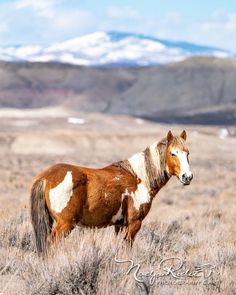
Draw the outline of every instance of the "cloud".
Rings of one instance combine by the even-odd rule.
[[[77,10],[69,10],[71,11],[66,11],[60,12],[60,14],[53,19],[51,23],[55,28],[61,29],[65,29],[67,30],[75,28],[81,28],[89,26],[92,22],[92,20],[93,16],[91,12],[87,11]]]
[[[7,32],[8,28],[8,27],[7,23],[2,22],[1,24],[0,22],[0,33],[2,33],[5,32],[3,33]]]
[[[194,42],[199,43],[206,44],[217,47],[224,48],[234,51],[236,50],[236,37],[235,39],[236,31],[236,12],[229,12],[221,10],[215,10],[210,16],[207,20],[200,22],[195,22],[189,27],[188,32],[187,39]],[[195,35],[191,33],[195,31]]]
[[[181,24],[182,20],[181,15],[176,11],[171,11],[167,13],[166,14],[164,17],[164,23],[167,24],[169,23],[173,25],[177,25]]]
[[[107,4],[93,1],[65,0],[13,0],[11,1],[0,1],[0,42],[3,46],[11,44],[48,44],[62,41],[99,30],[116,30],[147,34],[165,39],[183,40],[210,45],[223,48],[227,47],[232,50],[236,51],[236,11],[216,10],[209,15],[205,19],[193,18],[189,15],[185,15],[181,8],[162,12],[161,10],[154,13],[153,9],[148,12],[143,12],[137,5]],[[126,3],[135,3],[133,0]]]
[[[109,7],[107,10],[107,16],[111,18],[120,19],[137,19],[139,17],[139,13],[133,8],[126,6],[124,7]]]
[[[182,15],[177,11],[169,11],[162,15],[162,17],[152,18],[147,19],[143,18],[138,23],[136,26],[137,29],[144,34],[149,34],[156,37],[166,39],[164,38],[171,39],[176,39],[182,32],[186,31],[186,27],[183,30],[184,22]]]
[[[39,16],[47,18],[53,18],[55,14],[54,8],[55,4],[55,0],[42,0],[38,1],[34,0],[18,0],[16,3],[16,9],[31,9]]]
[[[85,34],[89,33],[94,30],[99,19],[91,10],[86,10],[74,5],[67,5],[66,0],[42,0],[38,1],[34,0],[17,0],[10,2],[0,3],[0,43],[5,46],[15,44],[19,44],[23,45],[28,44],[50,44],[55,42],[59,42]]]
[[[211,18],[209,21],[203,22],[200,26],[201,30],[206,32],[215,31],[215,30],[227,33],[235,33],[236,31],[236,13],[229,13],[217,11],[213,13]]]
[[[64,40],[76,37],[82,34],[88,33],[91,30],[93,30],[95,19],[94,15],[90,11],[82,10],[58,10],[54,18],[50,20],[50,22],[43,34],[46,39],[50,39],[54,42],[56,39],[60,40]]]

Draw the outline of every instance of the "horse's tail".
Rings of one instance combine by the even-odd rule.
[[[49,213],[46,203],[44,192],[44,180],[42,179],[38,179],[33,185],[31,191],[30,201],[31,209],[31,219],[34,231],[37,251],[39,255],[45,253],[46,251],[47,242],[47,238],[51,230],[52,223],[52,219]]]

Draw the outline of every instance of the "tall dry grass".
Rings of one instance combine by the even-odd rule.
[[[178,294],[182,295],[217,294],[236,294],[236,286],[235,282],[236,250],[235,245],[226,241],[222,240],[224,227],[221,223],[221,217],[219,212],[208,211],[202,212],[201,221],[189,218],[180,218],[169,223],[162,222],[145,224],[138,234],[132,249],[123,242],[123,233],[116,237],[112,228],[99,229],[89,229],[77,227],[70,235],[51,248],[46,259],[39,258],[36,253],[31,225],[26,211],[11,219],[1,220],[0,229],[0,285],[2,294],[68,294],[99,294],[103,295],[114,294]],[[201,264],[209,263],[213,266],[212,273],[209,279],[204,280],[201,273],[200,278],[190,277],[179,280],[169,275],[161,278],[153,275],[161,272],[159,266],[160,260],[171,257],[180,258],[186,262],[186,267],[192,268]],[[138,283],[134,278],[136,267],[127,274],[132,262],[118,263],[115,258],[119,260],[133,260],[134,264],[140,263],[140,269],[136,276],[143,281]],[[153,269],[153,274],[149,274]]]

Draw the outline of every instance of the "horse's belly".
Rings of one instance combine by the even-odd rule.
[[[95,227],[101,227],[106,226],[112,224],[112,219],[114,215],[115,217],[117,210],[118,212],[119,208],[115,210],[106,210],[105,207],[102,211],[102,209],[93,210],[91,211],[87,209],[84,209],[83,212],[81,220],[80,218],[80,223],[86,226]]]
[[[101,227],[114,224],[119,220],[121,220],[123,215],[122,212],[122,207],[121,198],[117,197],[116,200],[113,195],[113,200],[101,200],[96,204],[87,204],[84,206],[82,216],[80,220],[80,223],[87,226],[94,226]]]

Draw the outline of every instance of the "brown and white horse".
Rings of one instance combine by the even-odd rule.
[[[101,169],[96,169],[88,168],[67,164],[57,164],[44,171],[37,176],[32,187],[31,194],[31,217],[35,235],[38,253],[45,252],[47,247],[47,243],[67,234],[77,225],[82,225],[92,227],[102,227],[114,224],[117,234],[121,228],[126,227],[126,239],[132,243],[141,226],[142,221],[149,212],[153,199],[159,190],[167,183],[171,176],[176,175],[182,183],[186,185],[190,184],[193,177],[189,167],[189,152],[186,146],[186,133],[184,130],[179,136],[175,136],[169,131],[166,138],[147,147],[143,152],[135,154],[127,160],[114,163]]]

